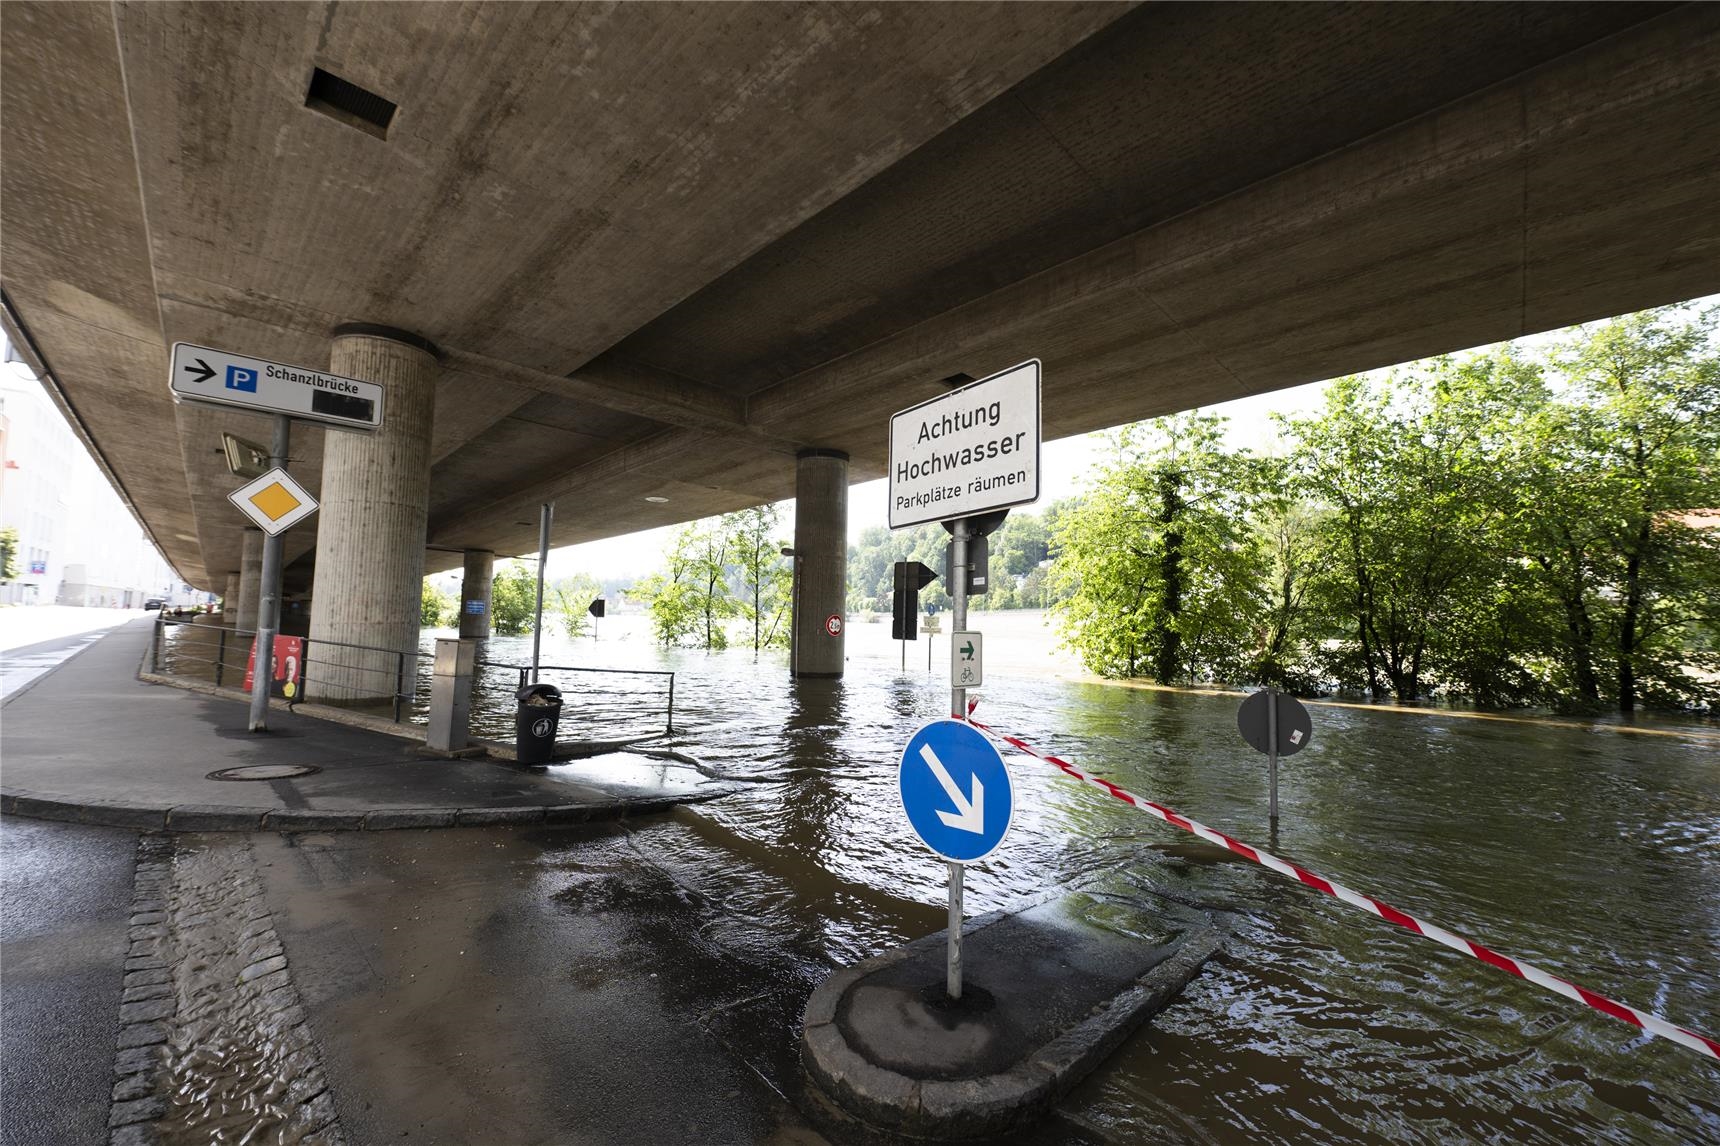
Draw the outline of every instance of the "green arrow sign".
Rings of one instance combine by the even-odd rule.
[[[965,659],[971,660],[974,652],[974,647],[970,640],[961,650]]]

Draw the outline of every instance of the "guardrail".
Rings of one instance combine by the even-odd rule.
[[[563,727],[570,716],[619,725],[636,717],[644,701],[654,702],[660,694],[665,710],[663,735],[673,734],[675,675],[674,671],[607,668],[580,666],[539,665],[539,682],[556,684],[563,692]],[[663,683],[646,687],[621,686],[602,689],[580,684],[584,675],[625,678],[642,682],[649,680]],[[519,688],[524,688],[530,682],[531,666],[487,662],[479,665],[479,670],[489,669],[517,673]],[[545,675],[559,678],[544,682]]]
[[[387,703],[397,724],[420,706],[419,696],[424,690],[419,669],[429,663],[425,654],[329,640],[313,640],[302,637],[302,675],[295,695],[287,698],[290,706],[312,700],[351,707]],[[152,671],[169,675],[205,677],[201,669],[207,665],[213,684],[222,686],[232,674],[241,683],[251,658],[256,631],[157,616],[150,663]],[[313,651],[327,654],[318,658]]]

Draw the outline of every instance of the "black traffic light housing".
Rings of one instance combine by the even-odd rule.
[[[894,581],[892,615],[892,640],[917,640],[918,592],[937,578],[937,574],[923,563],[916,561],[896,562],[893,567]]]

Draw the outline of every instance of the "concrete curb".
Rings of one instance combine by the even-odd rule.
[[[679,805],[707,802],[728,792],[695,793],[684,797],[654,797],[597,803],[468,808],[448,807],[418,807],[339,810],[287,809],[201,804],[149,805],[93,800],[80,800],[0,789],[0,815],[139,830],[175,832],[315,832],[601,822],[666,812]]]
[[[1224,932],[1210,924],[1189,932],[1177,951],[1097,1009],[1089,1018],[1059,1035],[1007,1071],[983,1077],[950,1081],[913,1078],[872,1063],[850,1047],[836,1020],[841,1001],[850,989],[874,972],[904,960],[929,947],[942,947],[946,937],[940,931],[837,972],[814,991],[805,1008],[800,1058],[816,1086],[841,1112],[894,1134],[927,1139],[982,1138],[1019,1130],[1042,1115],[1137,1029],[1172,1001],[1221,947]],[[1005,917],[1000,911],[976,919],[966,929],[968,935]]]

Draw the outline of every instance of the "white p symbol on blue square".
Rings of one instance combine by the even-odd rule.
[[[258,376],[255,370],[234,365],[228,365],[226,376],[226,388],[256,393]]]

